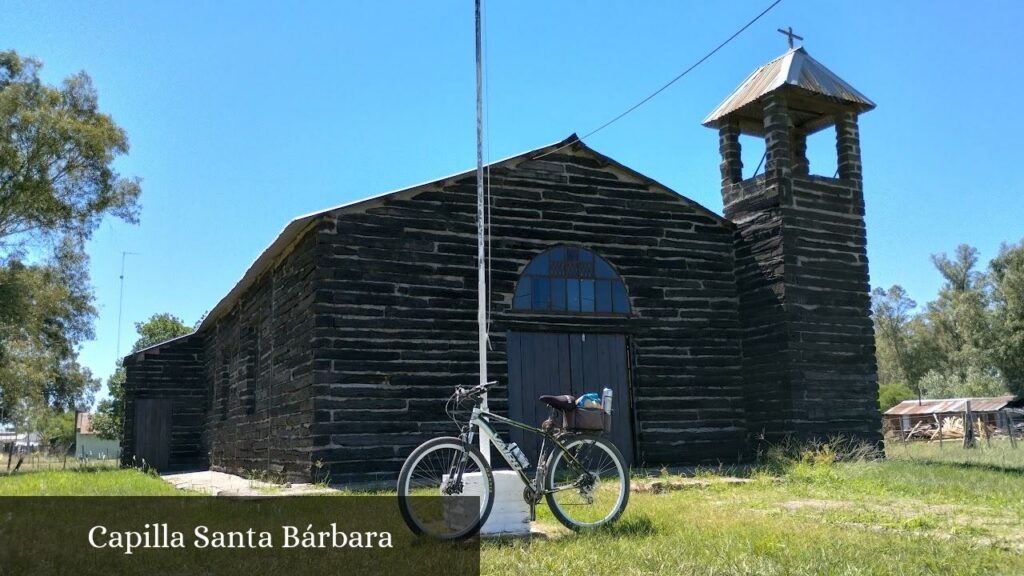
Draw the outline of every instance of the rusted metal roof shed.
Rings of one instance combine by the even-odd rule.
[[[904,401],[885,412],[885,416],[923,415],[961,413],[965,412],[967,400],[971,402],[971,410],[976,413],[987,412],[996,412],[1010,406],[1021,404],[1014,395],[986,398],[970,398],[923,400],[919,405],[919,400],[908,400]]]

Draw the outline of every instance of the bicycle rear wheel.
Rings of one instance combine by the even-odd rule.
[[[575,458],[575,462],[560,450],[556,449],[549,458],[547,466],[546,497],[548,504],[556,518],[564,525],[573,530],[590,529],[613,522],[622,514],[628,502],[630,486],[626,468],[620,453],[612,443],[598,436],[575,435],[561,440],[569,453]]]
[[[493,505],[494,484],[491,469],[480,451],[474,446],[467,447],[460,438],[444,437],[428,441],[416,448],[407,458],[399,475],[398,486],[399,507],[406,524],[416,533],[446,540],[458,540],[468,538],[477,533],[487,518]]]

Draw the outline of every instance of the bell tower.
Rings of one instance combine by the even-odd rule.
[[[756,70],[703,121],[705,126],[719,130],[721,185],[725,216],[735,224],[735,271],[740,297],[746,403],[750,434],[772,439],[790,436],[807,439],[843,435],[876,442],[881,439],[873,329],[871,318],[858,116],[876,105],[813,58],[801,47],[791,49]],[[838,171],[828,175],[812,175],[806,153],[808,135],[834,125]],[[764,173],[743,180],[740,141],[741,134],[765,139]]]

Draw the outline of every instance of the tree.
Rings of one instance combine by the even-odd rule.
[[[922,378],[921,383],[927,397],[937,399],[946,398],[987,397],[1000,396],[1008,393],[1003,379],[994,371],[972,366],[968,368],[963,379],[958,372],[947,372],[936,370],[931,371]]]
[[[99,109],[96,91],[85,72],[70,76],[58,86],[49,86],[39,79],[40,61],[9,51],[0,51],[0,424],[20,423],[43,422],[48,410],[56,418],[82,404],[90,403],[99,383],[77,360],[80,342],[92,338],[95,313],[84,245],[105,215],[112,215],[132,224],[138,221],[139,180],[120,176],[112,167],[115,158],[128,152],[128,141],[124,131]]]
[[[123,366],[119,365],[107,382],[110,398],[100,402],[92,427],[104,438],[115,439],[121,437],[124,412],[124,386],[126,374]],[[194,332],[193,328],[185,324],[180,318],[168,313],[153,314],[148,320],[134,324],[139,337],[131,349],[133,353],[174,338]]]
[[[872,294],[872,316],[875,327],[876,353],[878,364],[880,385],[884,385],[900,383],[911,387],[920,399],[922,392],[917,382],[926,370],[922,370],[926,356],[926,343],[920,336],[923,326],[913,312],[917,305],[900,285],[895,285],[886,290],[877,287]]]
[[[879,400],[880,410],[884,412],[896,405],[905,400],[913,399],[918,397],[918,393],[903,383],[889,383],[879,385]]]
[[[967,245],[960,245],[953,260],[945,254],[933,255],[933,262],[945,281],[936,301],[929,303],[926,315],[930,344],[937,351],[938,363],[937,369],[944,374],[955,373],[957,382],[967,382],[969,368],[987,368],[990,364],[989,352],[992,343],[991,316],[988,308],[989,298],[986,277],[975,269],[978,259],[978,253],[976,249]]]
[[[990,264],[990,274],[994,312],[994,334],[993,357],[994,363],[1005,379],[1008,387],[1014,394],[1024,395],[1024,241],[1015,246],[1003,244],[999,254]]]
[[[168,313],[153,314],[146,322],[137,322],[135,326],[139,337],[133,346],[132,353],[149,347],[193,332],[193,328],[185,324],[180,318]]]
[[[21,57],[14,51],[0,52],[0,241],[14,247],[30,239],[51,239],[70,235],[87,240],[105,215],[110,214],[130,223],[137,223],[140,180],[121,176],[111,167],[115,157],[127,153],[129,146],[126,134],[109,116],[99,111],[97,94],[88,75],[83,72],[67,77],[59,88],[46,85],[39,79],[40,61]]]
[[[89,403],[100,383],[76,360],[80,342],[93,336],[92,323],[96,314],[89,280],[88,263],[80,242],[66,236],[52,257],[40,264],[27,264],[18,259],[12,259],[0,265],[0,374],[0,414],[4,423],[10,423],[22,412],[48,408],[60,411],[73,410],[76,406]]]

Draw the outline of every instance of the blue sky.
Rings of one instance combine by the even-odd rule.
[[[472,1],[279,2],[59,2],[6,0],[0,24],[0,45],[44,60],[43,77],[51,83],[82,69],[92,75],[102,106],[129,134],[133,149],[116,163],[121,172],[143,178],[142,217],[138,227],[107,219],[89,244],[98,309],[97,339],[84,345],[81,358],[97,375],[108,376],[115,364],[121,251],[141,253],[128,259],[121,349],[124,353],[136,338],[131,324],[158,312],[171,312],[192,323],[231,288],[255,257],[293,216],[471,168],[475,161]],[[699,123],[753,69],[785,51],[785,39],[775,29],[792,25],[809,53],[875,101],[879,107],[861,118],[872,285],[903,284],[921,304],[933,298],[940,282],[928,256],[966,242],[979,248],[986,262],[1003,242],[1024,238],[1024,156],[1020,141],[1024,119],[1016,110],[1024,97],[1019,30],[1024,4],[1013,2],[827,2],[784,0],[778,7],[702,66],[642,108],[588,140],[589,145],[721,213],[716,133]],[[592,130],[672,78],[770,4],[770,0],[722,2],[570,2],[490,0],[486,5],[488,157],[496,159]],[[835,146],[825,137],[811,141],[812,170],[832,174]],[[745,160],[751,170],[761,156],[752,146]]]

